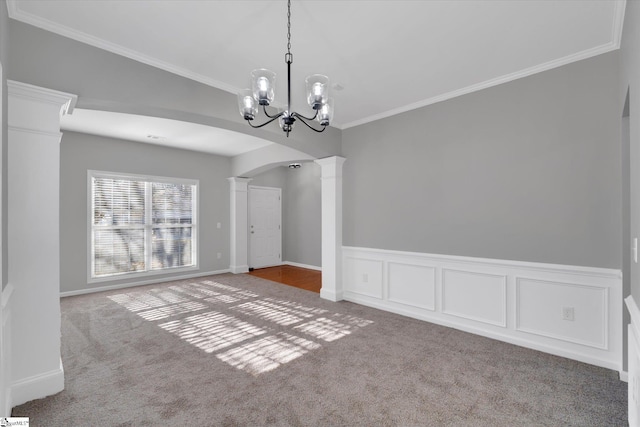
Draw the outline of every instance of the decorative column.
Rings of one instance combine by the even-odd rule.
[[[7,156],[8,216],[8,286],[14,286],[11,300],[12,348],[11,367],[12,375],[11,398],[13,406],[56,393],[64,389],[64,375],[61,357],[59,206],[60,194],[60,117],[72,111],[77,96],[13,81],[8,81],[8,152]]]
[[[251,180],[250,178],[228,177],[230,185],[230,271],[235,274],[248,272],[248,185]]]
[[[321,210],[322,242],[322,285],[320,293],[321,298],[333,301],[339,301],[343,299],[342,269],[342,168],[345,158],[335,156],[314,161],[321,166],[321,198],[322,206]]]

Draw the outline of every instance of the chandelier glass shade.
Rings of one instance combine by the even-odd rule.
[[[329,96],[330,83],[328,77],[320,74],[313,74],[306,78],[307,103],[314,112],[313,117],[307,117],[291,110],[291,66],[293,59],[291,52],[291,0],[287,4],[288,9],[287,18],[288,25],[287,40],[287,52],[284,57],[287,65],[287,109],[274,115],[269,114],[266,108],[274,102],[275,94],[276,73],[266,69],[257,69],[252,71],[250,79],[250,87],[238,93],[238,104],[240,113],[243,118],[251,127],[260,128],[276,120],[288,137],[294,126],[295,122],[299,121],[316,132],[323,132],[333,119],[333,101]],[[259,114],[261,108],[267,119],[264,123],[258,124],[252,123]],[[314,119],[320,124],[320,129],[312,124]]]

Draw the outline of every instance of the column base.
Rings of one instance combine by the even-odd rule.
[[[230,266],[230,272],[234,274],[238,274],[245,273],[249,272],[249,266],[247,265],[241,265],[239,266]]]
[[[335,302],[337,302],[343,300],[343,292],[338,292],[331,290],[327,290],[323,288],[321,288],[320,293],[320,297],[323,299],[329,300]]]

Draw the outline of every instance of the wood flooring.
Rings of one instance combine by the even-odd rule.
[[[321,286],[321,272],[316,270],[309,269],[287,265],[256,269],[248,273],[248,274],[287,285],[319,293]]]

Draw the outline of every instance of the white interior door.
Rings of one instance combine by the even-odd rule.
[[[249,186],[248,196],[249,202],[249,268],[258,268],[277,265],[281,265],[281,189],[277,188]]]

